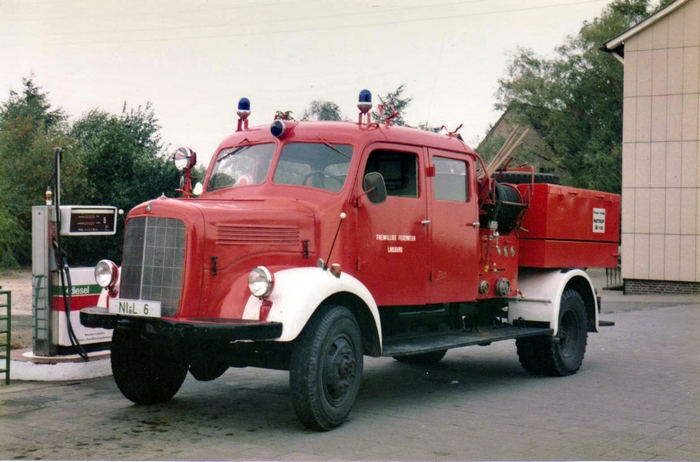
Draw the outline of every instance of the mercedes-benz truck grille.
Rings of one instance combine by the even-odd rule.
[[[181,220],[168,218],[140,217],[129,220],[125,236],[121,274],[120,298],[161,301],[162,316],[175,316],[179,310],[183,279],[185,236],[185,226]]]

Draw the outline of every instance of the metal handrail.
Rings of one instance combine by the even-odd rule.
[[[10,380],[11,348],[11,291],[7,290],[0,290],[0,336],[5,335],[5,342],[0,343],[0,363],[3,358],[5,361],[5,368],[0,368],[0,374],[5,373],[5,384],[9,386]],[[2,303],[1,297],[5,295],[5,303]]]

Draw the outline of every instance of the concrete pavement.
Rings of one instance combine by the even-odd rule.
[[[350,418],[342,427],[327,433],[309,432],[297,421],[290,402],[287,372],[233,368],[214,382],[198,382],[189,377],[172,402],[155,406],[135,406],[121,396],[111,378],[54,383],[14,382],[9,386],[0,386],[0,459],[157,459],[402,460],[633,460],[674,459],[700,460],[700,309],[694,296],[631,297],[603,290],[605,319],[614,320],[617,325],[590,336],[583,367],[576,375],[565,378],[541,378],[529,376],[519,365],[513,341],[449,351],[442,363],[428,367],[402,364],[390,359],[366,358],[363,386]]]

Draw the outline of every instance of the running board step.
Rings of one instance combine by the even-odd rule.
[[[608,327],[615,326],[615,322],[614,321],[610,321],[600,320],[598,322],[599,327]]]
[[[478,331],[449,331],[445,333],[415,336],[403,336],[395,338],[386,338],[383,345],[382,356],[389,357],[421,353],[474,345],[486,346],[493,342],[539,335],[552,335],[554,331],[549,328],[523,328],[508,326],[495,328],[482,328]]]

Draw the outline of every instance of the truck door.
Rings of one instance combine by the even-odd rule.
[[[429,182],[429,200],[431,214],[429,226],[432,252],[431,265],[431,280],[430,303],[440,303],[475,300],[478,292],[478,275],[479,255],[477,251],[479,236],[475,161],[465,156],[429,148],[430,163],[435,168]]]
[[[380,144],[373,144],[364,152],[357,184],[358,196],[363,195],[362,180],[367,173],[378,172],[384,177],[388,197],[384,203],[372,204],[365,198],[359,200],[357,231],[358,259],[357,263],[358,277],[370,290],[378,305],[423,305],[427,303],[429,294],[429,261],[427,195],[425,179],[425,162],[423,150],[419,148]]]

